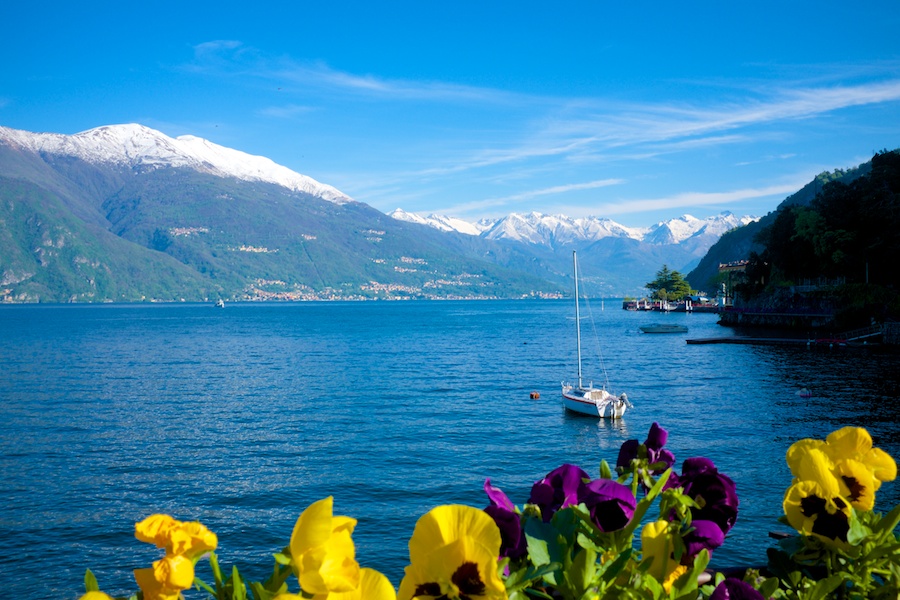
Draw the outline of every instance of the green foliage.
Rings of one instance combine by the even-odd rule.
[[[826,183],[808,206],[787,206],[778,211],[773,222],[759,233],[756,240],[766,248],[761,254],[762,260],[769,264],[774,282],[793,282],[821,277],[840,278],[850,282],[884,285],[894,282],[897,262],[900,258],[900,238],[896,235],[900,228],[900,151],[877,153],[871,160],[871,172],[848,183],[837,180]]]
[[[656,274],[656,278],[644,286],[651,291],[653,298],[662,300],[677,301],[696,293],[687,282],[682,274],[677,271],[668,269],[667,265],[664,265]]]

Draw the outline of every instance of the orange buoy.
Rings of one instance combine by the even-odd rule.
[[[540,394],[538,392],[534,391],[532,393],[531,391],[530,398],[533,399],[538,399],[540,398]]]

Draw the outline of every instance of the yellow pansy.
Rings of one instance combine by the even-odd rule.
[[[324,595],[315,595],[312,600],[397,600],[396,592],[387,578],[382,574],[375,570],[367,568],[360,569],[360,582],[359,586],[356,590],[345,592],[334,592]],[[301,600],[298,595],[297,600]],[[290,598],[287,600],[294,600]]]
[[[188,589],[192,586],[194,579],[194,565],[191,559],[182,555],[168,556],[153,563],[153,568],[137,569],[133,572],[137,583],[144,595],[144,600],[170,600],[179,598],[180,591]]]
[[[169,530],[169,544],[166,548],[168,553],[177,554],[182,554],[192,558],[199,556],[208,551],[216,550],[217,544],[217,536],[199,522],[180,523]]]
[[[399,600],[425,600],[429,599],[454,600],[506,600],[507,596],[504,585],[497,572],[497,563],[500,551],[501,540],[500,531],[493,519],[484,511],[464,505],[446,505],[434,508],[419,519],[409,543],[411,565],[407,566],[398,594]]]
[[[864,428],[852,427],[845,427],[828,435],[826,441],[829,452],[835,460],[854,460],[860,462],[870,470],[879,487],[881,482],[895,480],[897,473],[896,463],[890,455],[878,448],[873,448],[873,444],[870,434]]]
[[[835,465],[825,443],[819,440],[804,439],[796,442],[788,449],[786,457],[787,463],[795,478],[793,482],[804,481],[813,481],[819,484],[831,496],[839,495],[839,482],[834,472]]]
[[[351,536],[357,520],[347,517],[333,517],[333,497],[329,496],[312,504],[301,514],[296,523],[290,541],[292,559],[302,590],[309,594],[327,594],[331,592],[349,592],[358,588],[360,581],[360,568],[355,559],[355,548]]]
[[[98,591],[92,591],[88,592],[80,597],[79,600],[115,600],[110,596],[102,592]]]
[[[170,516],[163,514],[154,514],[135,524],[135,537],[141,541],[154,544],[160,548],[165,548],[169,540],[168,534],[170,529],[178,525],[180,523]]]
[[[148,517],[135,525],[135,535],[137,539],[157,546],[166,550],[167,555],[186,555],[192,558],[196,558],[205,552],[214,550],[217,546],[217,536],[199,522],[181,522],[168,515],[157,514]]]
[[[870,470],[862,463],[855,460],[843,460],[837,462],[835,469],[840,485],[840,495],[849,500],[852,506],[859,510],[873,510],[875,502],[875,492],[878,486],[878,481]]]
[[[644,559],[652,559],[648,573],[661,582],[665,582],[674,571],[678,568],[679,564],[674,557],[674,542],[669,532],[670,522],[663,520],[658,520],[644,525],[641,532],[641,546]]]
[[[802,534],[815,536],[821,539],[841,545],[846,541],[851,511],[851,507],[843,498],[829,494],[815,481],[801,481],[788,488],[783,501],[783,509],[790,525]]]

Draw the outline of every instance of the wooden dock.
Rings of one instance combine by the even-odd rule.
[[[751,337],[733,337],[701,338],[685,340],[687,344],[732,344],[755,345],[787,345],[804,346],[816,342],[812,340],[797,338],[773,338]]]

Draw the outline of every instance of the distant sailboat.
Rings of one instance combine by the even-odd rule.
[[[575,296],[576,343],[577,351],[577,385],[573,385],[566,382],[562,383],[562,391],[563,403],[566,409],[578,413],[603,418],[622,418],[627,408],[632,406],[624,393],[617,397],[609,393],[606,389],[593,387],[593,383],[587,386],[583,385],[582,371],[581,338],[577,258],[573,250],[573,261]]]

